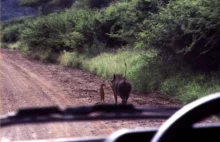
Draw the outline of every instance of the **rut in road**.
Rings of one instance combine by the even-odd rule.
[[[108,81],[101,80],[96,76],[78,69],[64,67],[52,64],[45,64],[38,61],[29,60],[22,56],[21,52],[14,51],[14,52],[4,49],[1,53],[1,75],[2,81],[1,110],[1,114],[5,114],[12,111],[15,111],[20,108],[29,107],[58,106],[63,107],[95,104],[100,100],[98,92],[99,90],[100,84],[104,82],[108,84]],[[164,120],[148,120],[128,121],[120,120],[118,121],[102,121],[88,122],[66,123],[59,123],[20,125],[2,129],[2,135],[13,140],[45,139],[50,138],[72,137],[87,136],[107,136],[116,130],[123,128],[137,128],[142,127],[157,126],[161,125]],[[128,101],[128,102],[138,106],[157,105],[178,105],[178,103],[172,102],[161,98],[159,94],[148,94],[132,93]],[[105,89],[107,103],[114,103],[113,93],[109,85]]]

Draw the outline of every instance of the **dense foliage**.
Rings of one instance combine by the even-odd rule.
[[[34,17],[30,16],[28,17],[22,18],[18,18],[6,21],[2,24],[1,25],[2,35],[1,33],[2,42],[7,43],[12,43],[17,41],[20,40],[20,36],[21,32],[25,27],[24,23],[28,21],[34,20]]]
[[[111,2],[118,1],[116,0],[76,0],[75,4],[74,5],[75,8],[94,8],[99,9],[105,7],[107,7]]]
[[[75,0],[19,0],[19,4],[22,6],[27,7],[31,7],[37,9],[38,9],[39,14],[43,14],[43,15],[56,11],[63,9],[70,8]]]
[[[65,50],[70,51],[68,50],[84,51],[83,49],[91,47],[91,46],[93,42],[94,31],[96,26],[94,21],[96,20],[98,16],[98,12],[89,10],[79,9],[81,10],[79,10],[75,12],[69,11],[61,13],[54,13],[49,16],[44,16],[39,18],[33,22],[30,22],[26,23],[26,29],[22,31],[22,35],[21,35],[23,42],[29,45],[31,50],[33,49],[40,50],[38,49],[45,50],[51,50],[55,52],[59,52]]]
[[[149,19],[145,19],[143,26],[143,32],[139,32],[139,41],[143,42],[143,46],[148,45],[152,47],[159,48],[163,54],[169,54],[173,56],[178,56],[178,58],[181,58],[194,69],[205,71],[209,71],[216,70],[220,67],[218,62],[220,58],[219,53],[220,55],[219,45],[220,47],[220,22],[219,24],[220,18],[220,1],[216,0],[193,0],[195,1],[187,0],[174,0],[176,1],[171,1],[164,7],[160,7],[159,13],[155,14]]]

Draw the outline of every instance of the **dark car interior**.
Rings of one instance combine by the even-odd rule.
[[[191,141],[208,142],[206,141],[216,142],[220,141],[219,135],[220,133],[220,123],[204,124],[196,124],[196,123],[209,117],[214,115],[219,118],[220,100],[220,93],[215,94],[209,95],[184,106],[185,107],[179,108],[173,108],[169,107],[165,108],[145,108],[135,107],[131,105],[107,105],[85,106],[74,108],[68,108],[64,110],[60,109],[56,107],[42,108],[33,108],[20,110],[16,113],[4,116],[1,116],[1,127],[3,128],[11,125],[15,125],[27,123],[45,123],[50,122],[73,121],[90,121],[101,120],[124,119],[153,119],[170,118],[159,128],[150,128],[135,130],[129,129],[123,129],[115,132],[108,137],[104,138],[99,138],[65,139],[61,139],[43,140],[50,142],[118,142],[136,141],[145,142],[185,142]],[[170,113],[165,114],[161,113],[165,110]],[[91,115],[91,113],[96,113],[96,115]],[[151,116],[148,112],[151,111]],[[153,115],[152,112],[156,112]]]

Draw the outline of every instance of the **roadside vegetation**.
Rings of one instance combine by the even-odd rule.
[[[27,56],[47,62],[56,62],[66,66],[77,67],[92,72],[105,79],[110,79],[114,73],[120,73],[125,75],[125,62],[127,65],[126,77],[132,82],[133,89],[146,92],[159,92],[166,97],[172,97],[187,103],[193,100],[208,94],[220,91],[220,47],[220,0],[117,0],[75,0],[65,5],[60,5],[59,1],[53,0],[48,0],[41,9],[37,17],[28,17],[6,21],[1,24],[2,31],[1,38],[3,47],[22,50]],[[38,0],[20,0],[21,5],[28,7],[41,6],[43,1]],[[45,11],[47,6],[49,7],[49,11]]]

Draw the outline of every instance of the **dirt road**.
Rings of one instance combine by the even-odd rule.
[[[1,50],[1,78],[2,82],[1,93],[2,91],[1,100],[1,114],[5,114],[12,111],[16,111],[18,108],[29,107],[37,107],[57,105],[61,107],[75,106],[93,104],[97,103],[100,100],[98,92],[101,83],[104,82],[108,84],[108,81],[101,80],[95,75],[76,69],[64,67],[52,64],[45,64],[38,61],[29,60],[22,56],[21,52],[13,52],[6,50]],[[151,120],[129,121],[125,121],[121,120],[121,121],[83,122],[71,123],[51,124],[22,125],[5,128],[1,130],[4,137],[14,140],[44,139],[51,138],[71,137],[88,136],[106,136],[112,133],[112,132],[121,128],[134,128],[155,126],[159,126],[165,120]],[[138,106],[143,105],[175,105],[177,104],[161,98],[159,94],[148,94],[132,93],[128,101],[128,102]],[[114,103],[113,93],[109,86],[105,87],[106,96],[106,103]]]

